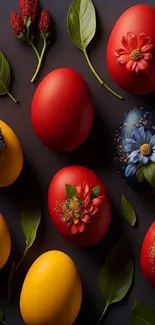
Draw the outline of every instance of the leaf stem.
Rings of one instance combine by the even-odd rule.
[[[17,265],[13,262],[10,272],[8,282],[8,301],[10,301],[11,295],[12,280],[15,273],[19,267],[22,263],[27,253],[28,249],[27,247],[26,247],[24,252],[22,256]]]
[[[88,56],[86,49],[83,51],[88,64],[93,73],[97,79],[100,83],[102,85],[109,91],[118,98],[122,100],[124,99],[123,97],[119,95],[108,86],[107,86],[99,76],[93,66]]]
[[[31,80],[31,82],[32,84],[35,80],[39,72],[42,62],[46,49],[47,45],[46,38],[42,33],[43,42],[44,42],[41,54],[38,59],[38,65],[34,74]]]
[[[5,322],[2,320],[0,320],[1,323],[5,325],[7,325],[6,322]]]
[[[101,322],[108,309],[109,305],[109,304],[107,301],[104,309],[97,323],[95,324],[98,325],[101,323]]]
[[[12,94],[8,91],[7,93],[10,98],[16,103],[18,102],[18,100],[14,98]]]

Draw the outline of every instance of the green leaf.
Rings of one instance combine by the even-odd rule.
[[[143,166],[142,166],[138,168],[136,172],[136,177],[139,183],[142,183],[145,179],[143,171]]]
[[[146,164],[148,165],[143,166],[143,173],[145,178],[151,186],[155,187],[155,163],[151,162],[151,163]]]
[[[0,308],[0,321],[2,321],[4,316],[3,310],[4,309]]]
[[[122,213],[127,222],[132,226],[134,226],[136,222],[136,214],[134,209],[130,203],[122,193],[121,202],[121,207]]]
[[[41,219],[41,214],[40,201],[39,197],[35,197],[35,194],[31,193],[32,194],[28,194],[25,199],[23,208],[22,215],[21,219],[23,232],[26,239],[26,248],[29,249],[33,244],[36,238],[37,230],[39,226]]]
[[[93,199],[99,196],[100,192],[100,186],[97,186],[93,188],[93,190],[92,188],[90,192],[91,194],[90,198]]]
[[[17,102],[17,100],[10,94],[9,89],[10,85],[11,77],[10,67],[8,62],[1,50],[0,52],[0,96],[3,95],[7,94],[13,101]]]
[[[154,325],[155,323],[155,309],[152,308],[135,299],[134,300],[134,305],[132,310],[131,311],[131,315],[132,325]]]
[[[65,184],[66,190],[66,194],[68,199],[69,199],[73,198],[76,194],[76,188],[73,186],[69,184]]]
[[[112,249],[107,258],[102,268],[100,273],[99,282],[101,293],[105,299],[106,301],[106,305],[109,306],[110,304],[118,302],[123,299],[129,290],[131,286],[133,278],[134,267],[133,266],[133,262],[130,250],[125,240],[123,239]]]
[[[71,39],[75,46],[76,46],[84,52],[86,48],[93,38],[95,34],[96,30],[96,16],[94,6],[91,0],[74,0],[69,9],[69,10],[67,18],[67,23],[69,35]]]

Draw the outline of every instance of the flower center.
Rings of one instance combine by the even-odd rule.
[[[132,51],[130,55],[130,57],[133,61],[137,61],[141,58],[142,58],[143,55],[141,51],[139,50],[141,49],[136,49]]]
[[[144,156],[149,156],[151,153],[151,146],[149,144],[145,143],[146,144],[141,145],[140,149],[140,153]]]
[[[63,223],[67,223],[68,222],[72,219],[76,225],[79,221],[80,216],[81,217],[83,206],[82,202],[76,197],[72,197],[74,198],[65,201],[59,204],[58,203],[57,210],[58,212],[61,211],[61,220]]]

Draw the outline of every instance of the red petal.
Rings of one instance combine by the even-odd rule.
[[[85,228],[85,223],[81,222],[79,222],[78,225],[78,230],[81,234],[84,230]]]
[[[97,213],[98,212],[98,208],[94,206],[92,211],[88,213],[91,215],[93,215]]]
[[[144,53],[143,58],[145,60],[151,60],[152,56],[152,54],[150,53]]]
[[[77,194],[79,194],[80,196],[82,189],[82,187],[80,183],[77,187],[76,185],[76,190]]]
[[[129,46],[128,41],[123,35],[122,40],[121,42],[124,48],[125,48],[127,53],[130,53],[130,49]]]
[[[139,72],[139,68],[137,64],[136,65],[135,72],[138,73]]]
[[[73,223],[71,223],[68,227],[69,232],[73,235],[78,233],[78,229],[77,225],[76,225]]]
[[[81,220],[85,223],[90,223],[91,221],[91,219],[89,215],[86,215],[82,217]]]
[[[143,44],[143,46],[146,45],[151,44],[152,41],[151,37],[145,37]]]
[[[131,32],[129,32],[128,31],[127,36],[128,43],[130,50],[131,51],[137,48],[137,42],[138,44],[137,39],[137,38],[135,34]]]
[[[135,62],[137,61],[133,62],[132,69],[132,71],[134,71],[137,65],[137,62]]]
[[[117,58],[117,62],[121,63],[122,64],[126,64],[130,59],[130,58],[129,54],[124,54],[122,55]]]
[[[87,194],[89,192],[89,188],[88,184],[85,183],[84,192],[84,194]]]
[[[145,45],[141,48],[141,52],[144,53],[148,52],[149,51],[154,48],[154,44],[147,44],[149,45]]]
[[[138,48],[141,48],[143,45],[144,41],[146,37],[146,34],[145,33],[141,33],[138,38]]]
[[[137,64],[140,70],[144,70],[148,69],[148,65],[147,61],[146,61],[143,59],[141,59],[141,60],[137,62]]]
[[[132,67],[134,62],[132,62],[134,61],[130,59],[128,63],[126,65],[127,70],[132,71]]]
[[[119,56],[124,54],[128,54],[124,49],[120,48],[121,49],[116,50],[114,53],[116,57],[120,57]]]
[[[94,199],[93,200],[93,204],[97,207],[99,207],[103,202],[105,198],[104,196],[99,196],[101,197],[98,197]]]
[[[90,193],[91,192],[87,193],[84,201],[84,208],[87,208],[90,202]]]

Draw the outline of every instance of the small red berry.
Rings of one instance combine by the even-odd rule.
[[[23,19],[21,15],[15,12],[11,12],[10,17],[10,21],[13,33],[17,36],[21,35],[19,34],[23,32],[24,32],[24,24]]]
[[[45,9],[42,9],[39,21],[38,27],[41,32],[41,33],[45,34],[46,37],[48,33],[49,33],[51,29],[51,16],[49,10]]]

